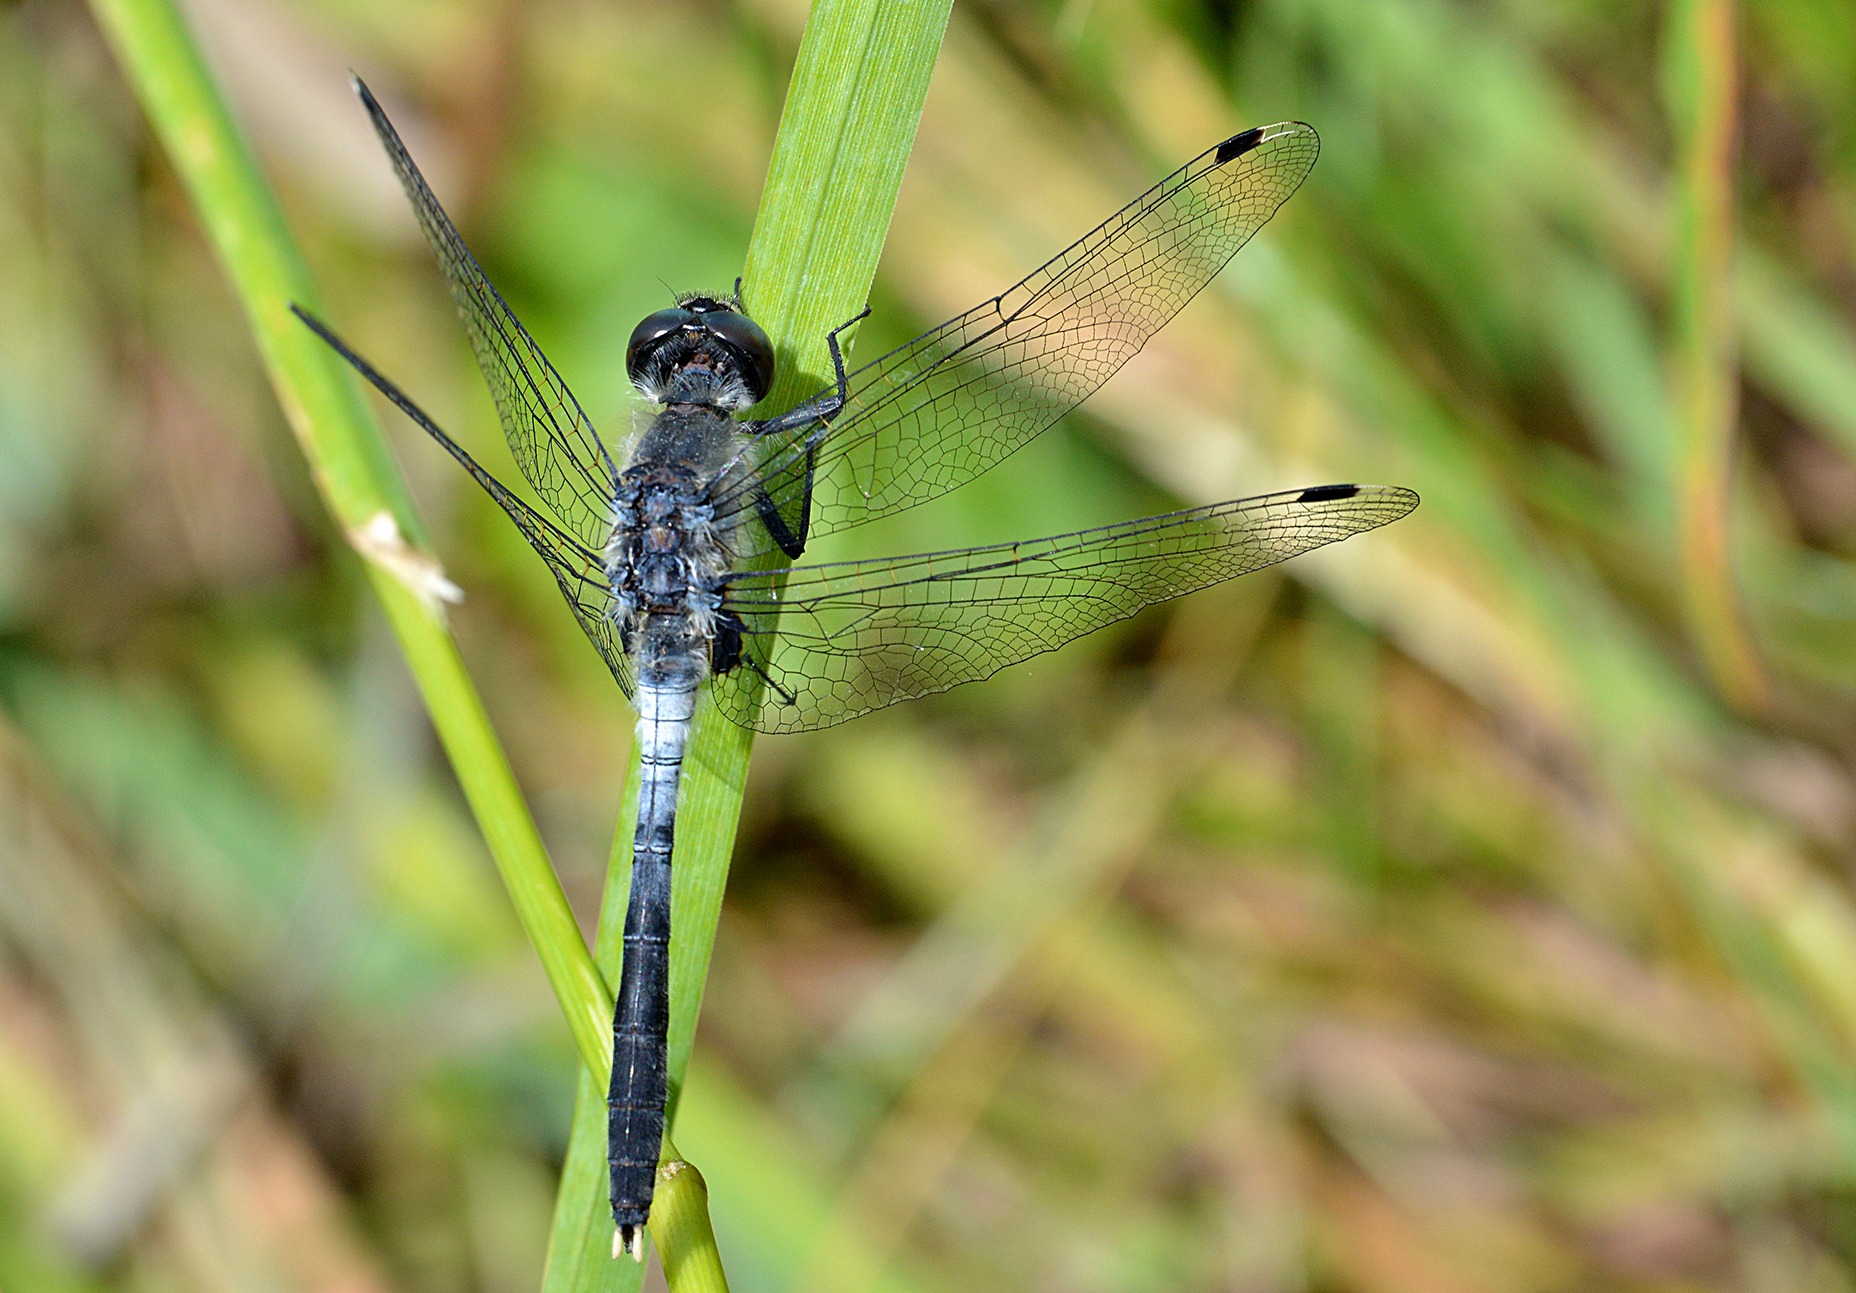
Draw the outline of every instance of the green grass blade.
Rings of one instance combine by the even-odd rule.
[[[292,301],[314,310],[317,296],[279,208],[179,14],[168,0],[96,0],[95,11],[192,201],[246,312],[266,370],[328,507],[364,556],[366,569],[389,618],[450,761],[587,1064],[602,1071],[610,1065],[610,996],[584,944],[496,737],[444,624],[409,580],[378,558],[394,549],[364,538],[384,513],[415,544],[420,536],[403,482],[349,372],[288,310]],[[420,558],[408,547],[397,552],[417,570]]]
[[[1666,73],[1671,122],[1679,153],[1675,251],[1671,275],[1678,516],[1683,589],[1691,630],[1718,688],[1733,702],[1744,707],[1762,704],[1768,688],[1744,623],[1734,582],[1728,532],[1738,387],[1738,348],[1733,304],[1734,180],[1737,75],[1736,6],[1733,0],[1688,0],[1671,8]]]
[[[790,406],[824,386],[831,371],[824,334],[862,310],[876,269],[952,1],[823,0],[812,9],[789,90],[744,271],[745,303],[775,344],[781,372],[761,414]],[[706,703],[699,708],[681,785],[674,874],[669,1053],[673,1112],[690,1054],[742,802],[753,735],[724,720]],[[547,1290],[636,1287],[637,1269],[631,1262],[607,1263],[610,1282],[580,1284],[609,1250],[611,1228],[603,1171],[605,1129],[603,1095],[582,1084],[551,1242]],[[620,825],[613,846],[595,958],[612,982],[619,973],[638,777],[635,754]],[[650,1227],[670,1273],[696,1289],[704,1267],[682,1248],[691,1232],[665,1233],[655,1210]]]

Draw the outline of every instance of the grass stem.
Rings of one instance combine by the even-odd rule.
[[[1729,701],[1746,710],[1764,705],[1768,688],[1744,620],[1734,580],[1730,530],[1733,466],[1738,398],[1738,345],[1733,296],[1734,190],[1737,75],[1736,0],[1679,0],[1667,11],[1666,90],[1678,155],[1675,252],[1672,267],[1672,340],[1676,481],[1682,587],[1691,630],[1714,683]]]
[[[773,341],[780,368],[775,387],[756,412],[764,417],[815,393],[829,378],[825,333],[864,308],[949,14],[952,0],[820,0],[811,11],[778,131],[744,271],[745,304]],[[706,702],[700,705],[682,776],[675,853],[669,1047],[672,1115],[688,1064],[742,803],[753,734],[725,720]],[[604,1094],[582,1084],[551,1241],[547,1293],[610,1286],[580,1284],[610,1243],[603,1174]],[[613,847],[594,958],[614,983],[622,960],[620,936],[628,893],[638,768],[635,754]],[[651,1230],[668,1271],[684,1271],[692,1281],[708,1268],[679,1247],[697,1236],[654,1208]],[[632,1288],[632,1272],[614,1276]]]

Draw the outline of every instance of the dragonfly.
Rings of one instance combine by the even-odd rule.
[[[1157,604],[1398,520],[1419,503],[1405,488],[1337,483],[1237,500],[1040,539],[881,559],[796,564],[811,540],[916,507],[980,476],[1047,429],[1107,380],[1224,267],[1306,178],[1320,149],[1315,130],[1294,122],[1244,130],[1194,158],[1012,287],[848,373],[839,339],[868,309],[826,336],[834,379],[812,399],[763,419],[745,416],[773,385],[775,352],[741,295],[690,295],[642,320],[627,342],[627,376],[657,411],[626,452],[607,442],[463,242],[374,96],[355,78],[357,91],[452,292],[517,466],[538,502],[532,506],[485,470],[411,399],[308,310],[291,308],[345,361],[454,457],[507,514],[548,567],[572,612],[636,709],[641,776],[607,1112],[613,1251],[641,1259],[666,1119],[671,870],[680,768],[700,687],[730,721],[769,734],[824,728],[893,703],[980,679]]]

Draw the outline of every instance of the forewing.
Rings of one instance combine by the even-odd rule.
[[[598,550],[585,546],[521,500],[478,463],[396,385],[365,360],[323,322],[294,303],[289,308],[338,355],[452,455],[507,514],[548,567],[582,627],[628,697],[634,693],[630,663],[608,613],[613,603],[611,591]]]
[[[718,500],[718,514],[774,505],[796,532],[810,470],[814,482],[809,533],[822,535],[925,502],[988,471],[1096,390],[1209,282],[1301,183],[1317,158],[1319,138],[1307,124],[1287,123],[1246,131],[1194,159],[1014,287],[851,374],[846,407],[829,422],[801,426],[759,447],[758,500],[747,487]]]
[[[1398,519],[1417,506],[1417,494],[1399,487],[1339,485],[1256,497],[1040,540],[899,558],[837,563],[732,578],[723,606],[744,624],[744,664],[714,680],[716,702],[734,722],[769,733],[822,728],[896,702],[980,679],[1163,601],[1250,572]]]
[[[491,390],[516,465],[561,526],[580,543],[597,551],[605,543],[616,471],[609,454],[571,391],[486,277],[419,172],[399,136],[366,86],[356,77],[355,86],[440,266],[465,324],[478,364]]]

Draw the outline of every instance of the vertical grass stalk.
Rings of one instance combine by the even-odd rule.
[[[1732,291],[1734,224],[1733,166],[1735,153],[1737,72],[1735,0],[1674,0],[1668,11],[1665,56],[1665,90],[1678,163],[1674,259],[1671,267],[1674,458],[1683,598],[1691,632],[1715,685],[1730,702],[1746,710],[1763,704],[1768,688],[1744,621],[1734,579],[1730,532],[1733,462],[1737,416],[1738,342]]]
[[[787,406],[822,385],[829,370],[823,335],[862,308],[884,239],[951,1],[830,0],[817,6],[808,24],[748,259],[748,302],[775,343],[784,374],[765,408]],[[274,388],[326,503],[349,536],[380,535],[383,513],[410,546],[421,539],[407,490],[349,374],[287,311],[291,301],[315,309],[318,298],[276,203],[181,17],[169,0],[95,0],[97,13],[239,296]],[[604,1182],[604,1077],[610,1066],[610,978],[617,977],[637,771],[633,768],[606,898],[596,959],[589,957],[496,738],[444,625],[403,562],[383,562],[379,542],[357,543],[443,743],[586,1062],[544,1285],[552,1290],[637,1286],[637,1266],[610,1261]],[[677,941],[672,950],[671,1068],[674,1099],[687,1063],[741,802],[752,735],[700,712],[685,774],[677,856]],[[722,1287],[712,1234],[700,1209],[700,1176],[672,1170],[652,1226],[678,1290]]]
[[[864,309],[951,7],[951,0],[819,0],[811,10],[779,128],[744,270],[745,304],[773,341],[780,369],[774,388],[755,412],[763,417],[799,402],[825,386],[831,371],[824,335]],[[699,708],[682,778],[675,849],[669,1047],[672,1118],[687,1067],[742,801],[753,734],[725,720],[705,701]],[[637,1266],[608,1258],[612,1222],[606,1205],[604,1089],[582,1081],[550,1246],[546,1291],[636,1288]],[[627,900],[638,774],[635,754],[613,847],[594,958],[614,983],[622,960],[620,937]],[[679,1248],[688,1238],[669,1206],[654,1207],[650,1229],[676,1293],[707,1287],[705,1269]],[[664,1160],[674,1162],[675,1152],[667,1137]],[[676,1186],[660,1169],[660,1189]]]
[[[587,950],[478,696],[419,572],[437,569],[415,551],[421,537],[404,482],[351,377],[327,347],[288,312],[292,301],[316,309],[317,295],[277,203],[178,11],[169,0],[97,0],[93,7],[192,202],[246,313],[262,361],[324,501],[358,550],[521,921],[545,968],[585,1063],[595,1069],[610,1068],[610,995]]]

